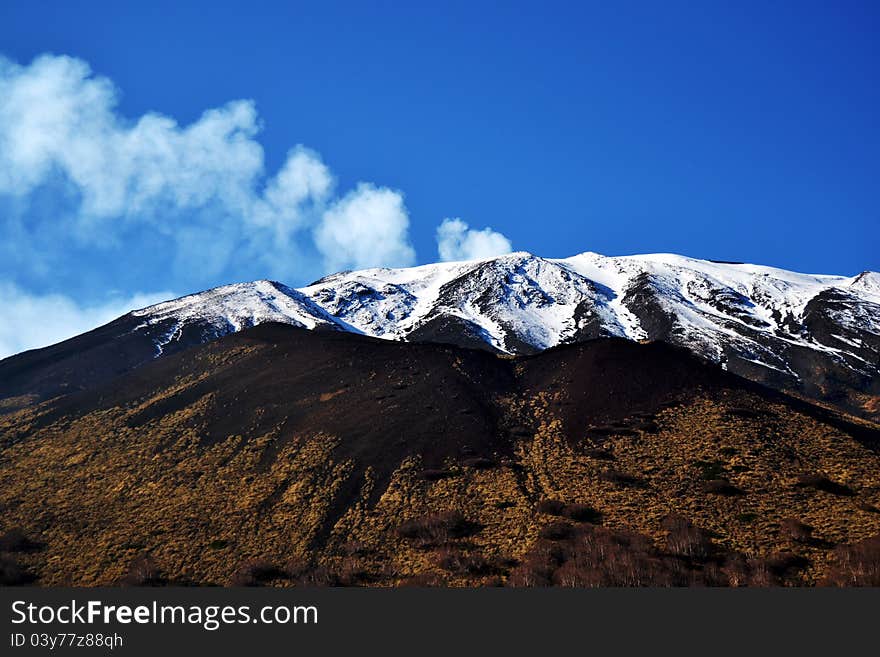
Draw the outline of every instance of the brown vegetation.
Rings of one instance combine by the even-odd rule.
[[[880,587],[880,534],[849,545],[840,546],[834,550],[834,563],[829,573],[826,583],[838,586]]]
[[[0,499],[4,512],[0,551],[0,577],[4,583],[54,585],[226,584],[288,586],[664,585],[856,585],[874,580],[876,545],[869,540],[880,533],[880,429],[767,393],[661,346],[604,341],[566,347],[529,358],[503,359],[438,345],[411,345],[261,327],[156,362],[126,376],[112,389],[86,391],[0,415]],[[321,391],[339,391],[321,401]]]

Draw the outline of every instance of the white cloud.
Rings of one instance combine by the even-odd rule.
[[[4,317],[0,325],[0,359],[25,350],[46,346],[74,336],[108,322],[133,309],[144,307],[175,296],[171,291],[151,294],[137,294],[127,297],[115,297],[97,305],[81,306],[68,297],[60,294],[31,295],[10,282],[0,282],[0,304]]]
[[[54,175],[62,175],[76,186],[81,195],[81,213],[92,218],[109,218],[137,214],[169,204],[181,209],[200,207],[215,199],[232,210],[247,211],[256,181],[263,168],[263,149],[253,138],[258,131],[256,109],[251,101],[233,101],[220,108],[208,110],[193,124],[183,128],[170,118],[149,112],[135,122],[128,122],[116,112],[118,93],[110,80],[92,75],[87,63],[71,57],[43,55],[26,67],[0,60],[0,192],[25,196]]]
[[[511,242],[504,235],[489,228],[481,230],[470,229],[467,223],[457,218],[446,218],[437,229],[436,236],[438,247],[438,254],[441,261],[453,261],[485,259],[512,252]]]
[[[269,181],[262,197],[256,201],[250,213],[251,218],[256,225],[274,227],[278,237],[288,237],[291,230],[299,228],[307,221],[304,211],[309,211],[303,207],[312,204],[312,208],[325,202],[332,192],[335,182],[333,175],[317,153],[302,146],[297,146],[288,155],[286,162],[276,176]]]
[[[219,273],[236,259],[262,262],[272,276],[302,275],[304,249],[325,263],[390,265],[411,263],[414,256],[407,236],[408,216],[398,193],[364,184],[340,198],[334,195],[335,177],[317,153],[301,146],[293,148],[276,174],[266,175],[263,148],[256,139],[260,125],[253,101],[237,100],[204,112],[196,122],[183,127],[170,117],[150,112],[131,122],[118,113],[118,91],[109,79],[93,75],[87,63],[73,57],[42,55],[25,67],[0,57],[0,195],[25,203],[52,185],[74,192],[76,208],[55,223],[86,244],[111,244],[126,226],[139,225],[172,237],[177,250],[174,261],[199,263],[194,272]],[[319,241],[309,244],[312,228]],[[212,235],[217,244],[205,244]]]
[[[383,266],[409,266],[415,262],[415,253],[408,240],[409,219],[401,193],[361,182],[356,188],[326,210],[314,232],[315,241],[324,258],[325,265],[331,271],[348,268],[354,269]]]

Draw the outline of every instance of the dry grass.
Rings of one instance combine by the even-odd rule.
[[[258,435],[232,435],[207,445],[200,440],[202,417],[215,410],[208,394],[182,410],[130,428],[129,418],[175,392],[167,388],[131,408],[117,407],[59,420],[35,431],[28,428],[40,409],[4,416],[0,430],[5,446],[0,463],[0,502],[5,510],[3,532],[19,526],[41,549],[22,552],[0,566],[12,581],[34,573],[41,585],[103,585],[121,581],[218,583],[422,585],[554,584],[584,586],[654,582],[672,585],[693,583],[694,571],[677,567],[681,559],[706,560],[714,549],[728,557],[698,568],[700,583],[771,584],[859,583],[871,580],[876,569],[870,538],[880,531],[880,474],[880,456],[844,433],[781,405],[763,405],[760,415],[731,412],[760,403],[743,391],[668,407],[638,428],[592,436],[586,427],[566,427],[556,411],[566,399],[561,391],[503,399],[508,425],[528,428],[516,432],[513,455],[487,463],[446,463],[435,478],[416,455],[400,461],[379,491],[371,470],[359,471],[355,461],[334,456],[340,437],[323,434],[288,436],[280,444],[281,426]],[[617,574],[585,565],[613,544]],[[556,547],[591,535],[594,545],[563,559]],[[740,494],[706,490],[720,479]],[[311,566],[297,571],[273,565],[305,562]],[[341,509],[336,502],[342,490],[353,496]],[[175,391],[193,384],[182,380]]]

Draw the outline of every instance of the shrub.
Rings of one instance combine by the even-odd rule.
[[[776,586],[809,563],[804,558],[789,552],[782,552],[763,559],[747,559],[742,553],[725,551],[711,542],[709,532],[701,529],[679,514],[670,514],[661,522],[668,535],[669,553],[661,552],[650,537],[634,532],[614,530],[590,524],[569,526],[570,535],[559,540],[539,539],[510,574],[507,583],[512,586],[621,587],[658,586]]]
[[[733,485],[725,479],[718,478],[707,481],[703,486],[703,490],[708,493],[726,496],[739,496],[744,494],[744,491]]]
[[[458,511],[448,511],[423,516],[406,521],[398,528],[398,532],[403,538],[420,541],[426,544],[432,543],[441,544],[450,540],[469,536],[479,530],[479,525],[468,520]]]
[[[644,485],[644,481],[638,477],[624,472],[612,469],[608,469],[599,474],[599,479],[623,487],[639,487]]]
[[[338,586],[354,586],[366,584],[378,579],[360,560],[355,557],[347,557],[342,560],[337,572]]]
[[[20,528],[14,528],[0,535],[0,551],[7,552],[31,552],[40,548],[39,544],[28,538]]]
[[[566,562],[553,573],[552,579],[555,584],[562,587],[585,588],[595,588],[605,585],[604,578],[604,574],[601,569],[587,567],[575,560],[571,560]]]
[[[725,468],[724,464],[718,461],[708,461],[698,460],[693,463],[694,467],[699,471],[702,479],[709,481],[721,478],[725,472]]]
[[[20,586],[28,584],[34,580],[34,576],[23,567],[14,559],[10,556],[0,555],[0,586]]]
[[[340,546],[340,551],[344,556],[355,557],[362,557],[371,553],[372,549],[365,543],[361,541],[356,541],[347,541]]]
[[[282,569],[285,576],[292,581],[296,581],[306,576],[315,567],[309,560],[299,557],[294,557],[288,561],[286,565]]]
[[[121,581],[122,586],[156,586],[164,583],[157,565],[152,557],[148,554],[141,554],[134,558],[130,564],[128,571]]]
[[[806,566],[808,562],[802,557],[789,552],[780,552],[769,557],[748,559],[738,553],[730,553],[724,556],[721,571],[727,579],[730,586],[772,587],[780,585],[786,577],[792,576],[794,572]]]
[[[803,556],[797,555],[791,552],[778,552],[768,557],[764,560],[769,570],[774,574],[781,577],[791,574],[792,571],[800,570],[807,566],[809,562]]]
[[[466,555],[456,550],[444,549],[439,552],[436,557],[437,566],[446,571],[459,576],[467,576],[480,577],[497,574],[498,568],[491,562],[480,555]]]
[[[361,582],[374,580],[377,576],[367,571],[355,555],[350,555],[343,558],[338,568],[315,563],[308,559],[300,557],[294,557],[281,569],[270,568],[267,572],[269,580],[274,579],[287,579],[295,586],[307,586],[318,587],[354,585]],[[259,582],[260,578],[258,573],[251,573],[250,581]]]
[[[564,561],[564,552],[558,545],[538,542],[523,558],[520,564],[515,567],[511,572],[507,582],[509,586],[520,587],[543,587],[551,585],[553,573]]]
[[[709,562],[704,565],[701,572],[691,574],[691,581],[690,586],[725,587],[731,586],[730,579],[726,572],[722,568],[721,563]]]
[[[676,514],[670,514],[662,520],[661,527],[667,531],[667,547],[672,554],[699,561],[709,557],[713,548],[711,540],[707,532],[694,525],[683,516]]]
[[[524,562],[512,571],[507,580],[507,585],[513,587],[547,587],[552,585],[552,571],[547,572],[539,568],[533,567],[532,563]]]
[[[347,585],[339,573],[328,567],[323,565],[317,565],[308,569],[292,582],[297,586],[312,587],[333,587]],[[352,572],[348,572],[350,577]]]
[[[257,586],[273,579],[286,578],[288,574],[279,568],[264,560],[253,560],[243,563],[233,576],[231,582],[231,586]]]
[[[564,503],[558,500],[547,499],[539,501],[536,508],[539,513],[555,516],[561,516],[566,505]]]
[[[827,583],[836,586],[880,587],[880,534],[858,542],[840,546],[834,550],[835,563],[828,575]]]
[[[761,587],[763,588],[775,586],[779,584],[778,580],[769,567],[766,561],[761,559],[752,559],[747,561],[748,573],[748,585],[754,587]]]
[[[600,448],[590,448],[585,450],[585,453],[588,457],[599,460],[606,460],[608,461],[616,459],[613,453],[608,450]]]
[[[568,504],[562,510],[562,515],[567,518],[576,522],[589,523],[598,524],[601,520],[602,514],[594,508],[590,506],[582,504]]]
[[[560,541],[570,538],[573,534],[573,528],[569,523],[557,521],[544,526],[539,530],[539,537],[551,541]]]
[[[725,556],[721,564],[720,570],[726,579],[729,586],[734,587],[741,587],[748,586],[752,578],[749,566],[747,560],[740,554],[734,553]]]
[[[583,525],[573,529],[573,535],[564,542],[558,543],[562,557],[561,563],[553,570],[551,581],[560,586],[590,587],[625,586],[666,586],[688,583],[680,568],[672,560],[661,557],[651,539],[637,533],[614,531],[591,525]]]
[[[833,481],[823,475],[815,474],[803,474],[798,476],[795,486],[802,488],[809,488],[841,496],[853,496],[854,492],[847,486]]]
[[[445,582],[438,576],[432,573],[419,573],[403,580],[400,584],[401,587],[417,587],[421,588],[428,587],[441,587],[445,585]]]
[[[712,555],[700,561],[662,554],[648,536],[632,532],[614,530],[587,524],[572,527],[569,538],[555,541],[540,538],[511,573],[507,583],[512,586],[543,586],[552,585],[577,587],[644,586],[744,586],[755,582],[755,570],[742,554],[734,553],[717,557]],[[711,546],[708,541],[708,535],[680,516],[669,516],[663,523],[674,536],[683,535],[687,539],[678,551],[701,555],[709,555]],[[765,564],[764,569],[768,578],[774,577]]]
[[[784,534],[794,541],[804,543],[808,543],[812,541],[814,528],[794,518],[788,518],[781,521],[781,528]]]

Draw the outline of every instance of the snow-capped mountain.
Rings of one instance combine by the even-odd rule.
[[[488,260],[437,264],[405,269],[374,269],[333,274],[297,291],[264,281],[224,287],[136,312],[147,323],[175,317],[177,325],[165,338],[171,340],[187,323],[198,322],[209,335],[218,335],[263,321],[282,321],[311,328],[317,326],[350,330],[385,339],[442,341],[489,348],[506,353],[532,353],[560,344],[607,335],[638,340],[662,340],[683,346],[748,378],[833,401],[843,388],[873,395],[880,373],[880,274],[868,271],[853,277],[802,274],[764,266],[712,262],[668,254],[610,257],[588,252],[566,259],[545,259],[521,252]]]
[[[880,274],[868,271],[853,277],[802,274],[764,266],[704,261],[670,254],[612,257],[587,252],[567,259],[549,260],[521,252],[485,261],[441,264],[398,270],[380,269],[334,274],[299,290],[330,314],[359,331],[376,337],[416,340],[436,340],[488,347],[507,353],[530,353],[560,344],[604,336],[617,336],[635,340],[662,340],[677,344],[750,379],[835,402],[853,390],[869,396],[857,406],[876,404],[880,374]]]
[[[167,346],[180,342],[185,333],[194,334],[194,341],[200,343],[265,322],[281,322],[308,329],[323,328],[342,328],[338,321],[301,292],[274,281],[259,280],[254,282],[228,285],[164,302],[130,313],[132,317],[142,319],[132,331],[150,333],[158,355],[162,354]]]
[[[487,260],[436,264],[404,269],[373,269],[333,274],[297,290],[269,281],[228,285],[135,311],[99,330],[116,339],[150,341],[153,357],[265,322],[282,322],[305,328],[350,331],[391,340],[446,342],[512,354],[529,354],[561,344],[613,335],[633,340],[660,340],[682,346],[749,379],[823,400],[870,417],[880,417],[880,274],[867,271],[853,277],[802,274],[765,266],[707,261],[669,254],[608,257],[588,252],[566,259],[545,259],[526,253],[515,253]]]

